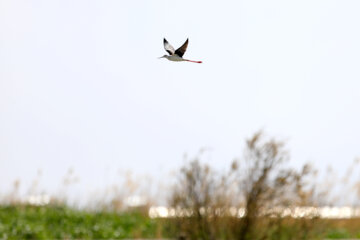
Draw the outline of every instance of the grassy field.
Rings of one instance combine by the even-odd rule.
[[[63,206],[45,206],[41,207],[20,205],[14,206],[0,206],[0,239],[109,239],[132,238],[167,238],[176,237],[176,234],[172,226],[175,222],[170,219],[151,219],[145,214],[135,211],[124,213],[115,213],[104,211],[97,212],[93,211],[75,210],[71,208]],[[334,239],[345,238],[360,238],[360,219],[352,219],[348,220],[323,220],[326,225],[326,229],[318,238],[330,238]]]
[[[160,235],[158,222],[138,212],[123,213],[119,214],[107,212],[92,212],[76,210],[66,207],[53,206],[49,207],[21,206],[0,206],[0,239],[75,239],[94,239],[125,238],[143,237],[148,238]]]

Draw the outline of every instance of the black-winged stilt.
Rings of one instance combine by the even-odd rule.
[[[188,38],[186,41],[181,47],[176,50],[174,49],[172,45],[169,44],[165,38],[164,37],[164,42],[163,40],[165,50],[169,53],[169,55],[165,55],[159,58],[165,58],[171,61],[185,61],[197,63],[202,63],[202,61],[194,61],[182,58],[187,48],[188,44]]]

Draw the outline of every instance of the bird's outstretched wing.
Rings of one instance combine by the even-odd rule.
[[[165,38],[164,39],[164,46],[165,50],[170,54],[168,55],[173,55],[175,52],[175,50],[172,45],[169,44]]]
[[[183,56],[187,48],[188,44],[188,38],[185,43],[179,48],[175,51],[175,54],[181,57]]]

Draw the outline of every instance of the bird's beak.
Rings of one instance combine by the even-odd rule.
[[[164,56],[162,56],[157,59],[165,58],[164,57]]]

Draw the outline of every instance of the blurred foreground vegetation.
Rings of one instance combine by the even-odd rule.
[[[35,206],[22,201],[18,197],[19,183],[15,184],[14,191],[0,202],[0,239],[112,239],[135,238],[176,238],[194,240],[250,240],[329,239],[360,238],[360,219],[320,219],[318,212],[310,212],[297,216],[283,213],[283,208],[292,214],[299,207],[310,207],[316,209],[320,206],[332,205],[339,195],[332,191],[339,182],[343,184],[340,188],[346,190],[345,184],[360,161],[356,161],[344,178],[340,182],[331,175],[325,176],[326,184],[320,184],[316,181],[317,173],[309,164],[305,164],[299,169],[294,169],[288,164],[290,157],[284,143],[273,139],[266,138],[259,132],[246,141],[242,157],[233,161],[226,171],[218,172],[200,160],[202,152],[197,156],[184,164],[175,177],[175,181],[169,189],[167,205],[172,209],[173,214],[168,218],[150,218],[148,214],[149,207],[155,203],[149,201],[135,207],[127,207],[124,201],[125,193],[116,191],[112,198],[97,205],[95,199],[92,204],[97,207],[79,209],[57,200]],[[352,194],[355,204],[360,198],[360,184],[356,183],[355,187],[351,186],[341,198]],[[130,196],[136,192],[134,181],[125,181],[125,185],[119,188]],[[70,176],[63,181],[67,184],[74,177]],[[236,209],[245,209],[240,216]]]
[[[43,206],[18,205],[14,206],[0,206],[0,239],[75,239],[101,239],[151,237],[156,237],[159,226],[158,222],[139,212],[114,213],[105,211],[93,211],[77,210],[64,206]]]
[[[176,238],[179,236],[176,230],[177,219],[151,219],[145,214],[139,211],[132,211],[124,213],[116,213],[105,211],[93,211],[77,210],[62,206],[41,206],[18,205],[14,206],[0,206],[0,239],[110,239],[133,238]],[[316,220],[317,229],[313,229],[314,233],[311,239],[321,239],[328,238],[332,239],[343,238],[360,238],[360,219],[340,219],[336,220]],[[300,237],[299,231],[306,225],[314,224],[314,220],[294,219],[282,219],[281,229],[272,228],[267,230],[273,233],[266,239],[305,239]],[[219,224],[219,227],[227,228],[226,224],[229,224],[229,219],[223,219],[225,224]],[[232,219],[233,224],[240,220]],[[229,239],[222,237],[217,239]]]

